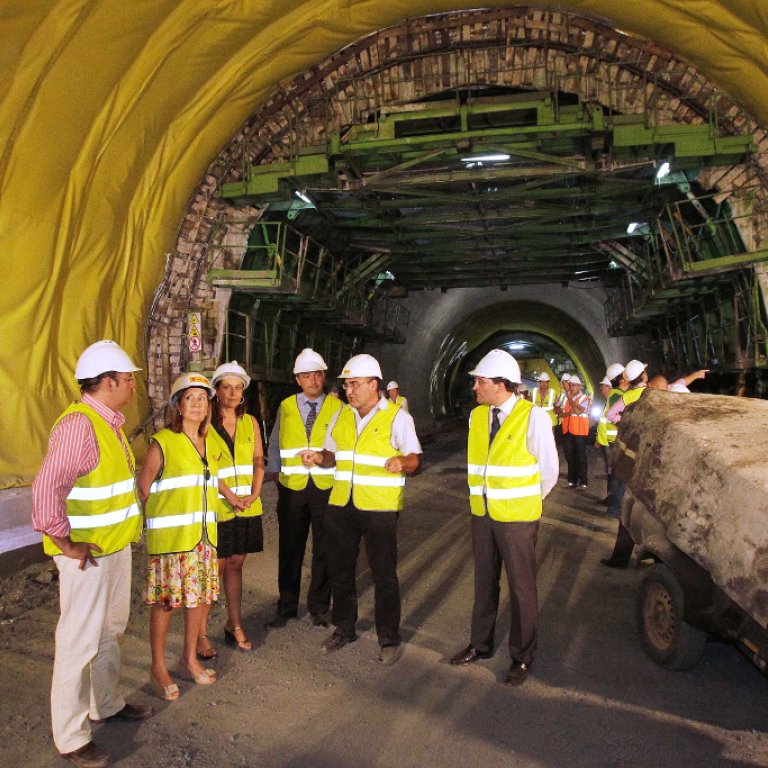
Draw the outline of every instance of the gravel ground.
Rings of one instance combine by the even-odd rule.
[[[634,626],[634,598],[641,573],[608,571],[597,563],[611,548],[613,527],[597,502],[605,490],[599,475],[585,495],[557,488],[548,501],[538,546],[541,619],[539,650],[530,680],[518,690],[501,685],[508,663],[504,640],[508,623],[502,611],[497,636],[501,644],[491,660],[456,670],[446,659],[467,642],[472,590],[463,446],[456,434],[426,446],[427,470],[409,482],[407,507],[400,520],[400,572],[403,600],[404,657],[394,668],[382,669],[375,661],[378,648],[373,627],[371,578],[363,558],[359,566],[360,640],[332,656],[322,656],[319,647],[328,630],[313,628],[304,615],[283,629],[267,632],[262,625],[272,616],[276,599],[276,530],[273,487],[264,493],[266,550],[246,561],[245,626],[256,647],[251,654],[238,653],[223,644],[224,607],[214,609],[210,634],[219,650],[217,684],[203,689],[179,680],[182,696],[174,704],[157,700],[148,684],[148,620],[141,598],[144,558],[139,548],[134,558],[134,607],[123,645],[123,686],[128,700],[156,705],[156,716],[142,725],[110,724],[95,726],[95,739],[125,768],[252,766],[338,767],[367,766],[497,766],[593,768],[740,767],[768,766],[768,686],[764,677],[729,644],[710,643],[698,668],[681,674],[657,668],[641,651]],[[0,581],[0,664],[4,694],[0,699],[0,765],[17,768],[67,765],[57,757],[51,741],[48,702],[57,602],[56,573],[44,564]],[[182,616],[175,616],[168,645],[169,660],[180,653]]]

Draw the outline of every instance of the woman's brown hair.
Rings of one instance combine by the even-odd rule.
[[[176,394],[170,409],[168,428],[175,433],[182,433],[183,421],[179,405],[180,400],[187,390],[195,387],[188,387]],[[206,437],[211,418],[211,403],[209,399],[209,405],[206,417],[200,425],[198,429],[198,435],[202,437]]]

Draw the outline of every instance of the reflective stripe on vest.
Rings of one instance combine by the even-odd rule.
[[[302,490],[306,487],[308,478],[312,476],[314,484],[320,489],[326,490],[332,487],[334,480],[334,469],[315,466],[310,469],[304,466],[298,454],[307,449],[321,452],[332,417],[343,407],[341,401],[334,397],[326,396],[318,413],[309,438],[307,440],[305,422],[299,409],[297,396],[292,396],[282,401],[280,408],[280,420],[279,439],[281,466],[279,477],[280,484],[292,490]]]
[[[202,460],[195,447],[185,434],[162,429],[152,437],[163,452],[163,468],[161,478],[152,484],[145,506],[147,551],[150,555],[192,551],[205,536],[214,547],[217,543],[217,513],[220,509],[217,486],[217,476],[219,456],[217,445],[212,438],[210,429],[206,441],[206,455],[211,477],[206,481]]]
[[[218,476],[236,496],[247,496],[251,494],[253,477],[253,463],[254,447],[256,438],[253,419],[249,414],[237,418],[235,426],[234,445],[235,457],[231,455],[228,444],[214,428],[209,428],[209,435],[220,454]],[[261,499],[257,498],[246,511],[235,511],[219,492],[219,521],[226,521],[237,517],[249,517],[261,515],[263,511]]]
[[[468,446],[468,481],[470,497],[470,509],[473,515],[484,516],[487,510],[492,519],[503,522],[518,522],[538,520],[541,516],[542,508],[540,471],[537,459],[527,450],[527,433],[532,404],[520,398],[515,404],[510,414],[506,417],[489,449],[489,419],[490,407],[486,405],[476,407],[471,413]]]
[[[566,399],[564,407],[565,414],[562,421],[563,425],[562,429],[564,434],[572,434],[576,436],[584,436],[588,435],[589,429],[589,399],[585,394],[581,393],[575,399],[576,405],[582,405],[586,400],[586,405],[582,413],[576,414],[571,412],[571,401]]]
[[[97,558],[119,551],[133,541],[138,541],[143,526],[136,493],[133,456],[124,433],[120,430],[120,438],[103,418],[89,406],[83,403],[74,403],[65,410],[56,423],[71,413],[79,413],[88,418],[93,428],[99,451],[99,461],[96,467],[86,475],[78,477],[66,500],[66,510],[70,528],[70,539],[74,542],[92,542],[101,548],[101,552],[92,551]],[[48,536],[43,535],[44,551],[49,555],[59,555],[61,551]]]
[[[391,446],[392,425],[400,407],[387,400],[387,408],[382,410],[376,406],[376,412],[358,437],[354,412],[350,406],[344,406],[331,433],[338,449],[335,454],[336,468],[329,504],[343,506],[348,503],[351,495],[354,506],[360,510],[398,511],[403,508],[404,500],[405,473],[392,473],[383,468],[388,458],[404,455]]]
[[[545,406],[541,400],[541,395],[540,388],[534,388],[532,398],[532,403],[539,406],[548,413],[553,426],[555,426],[558,422],[558,417],[554,410],[555,403],[554,400],[555,391],[549,387],[547,395],[547,403]]]
[[[601,418],[600,416],[596,437],[597,445],[606,446],[614,442],[618,431],[617,425],[607,420],[606,415],[617,399],[623,395],[623,391],[619,389],[613,388],[608,396],[603,411]]]

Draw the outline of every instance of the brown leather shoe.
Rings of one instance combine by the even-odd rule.
[[[61,753],[63,758],[70,761],[78,768],[105,768],[112,764],[112,759],[108,754],[99,749],[93,741],[91,741],[73,752],[65,753]]]
[[[505,680],[505,685],[512,686],[518,686],[524,683],[528,676],[529,672],[529,667],[525,663],[519,662],[513,662],[511,665]]]

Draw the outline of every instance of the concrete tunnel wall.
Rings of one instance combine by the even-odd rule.
[[[456,289],[447,292],[429,291],[411,294],[405,303],[411,314],[407,341],[404,345],[382,344],[379,353],[385,379],[396,378],[408,400],[419,428],[428,429],[433,425],[433,417],[441,416],[442,380],[453,364],[451,350],[465,341],[469,352],[498,330],[511,329],[537,332],[558,342],[583,369],[594,390],[609,363],[617,361],[625,362],[635,356],[644,356],[643,339],[636,337],[609,338],[606,331],[603,304],[606,297],[602,289],[563,288],[559,285],[510,286],[505,292],[497,288]],[[540,308],[526,316],[515,316],[514,308]],[[563,315],[573,319],[572,324],[563,326]],[[586,332],[587,338],[579,339],[582,329]]]

